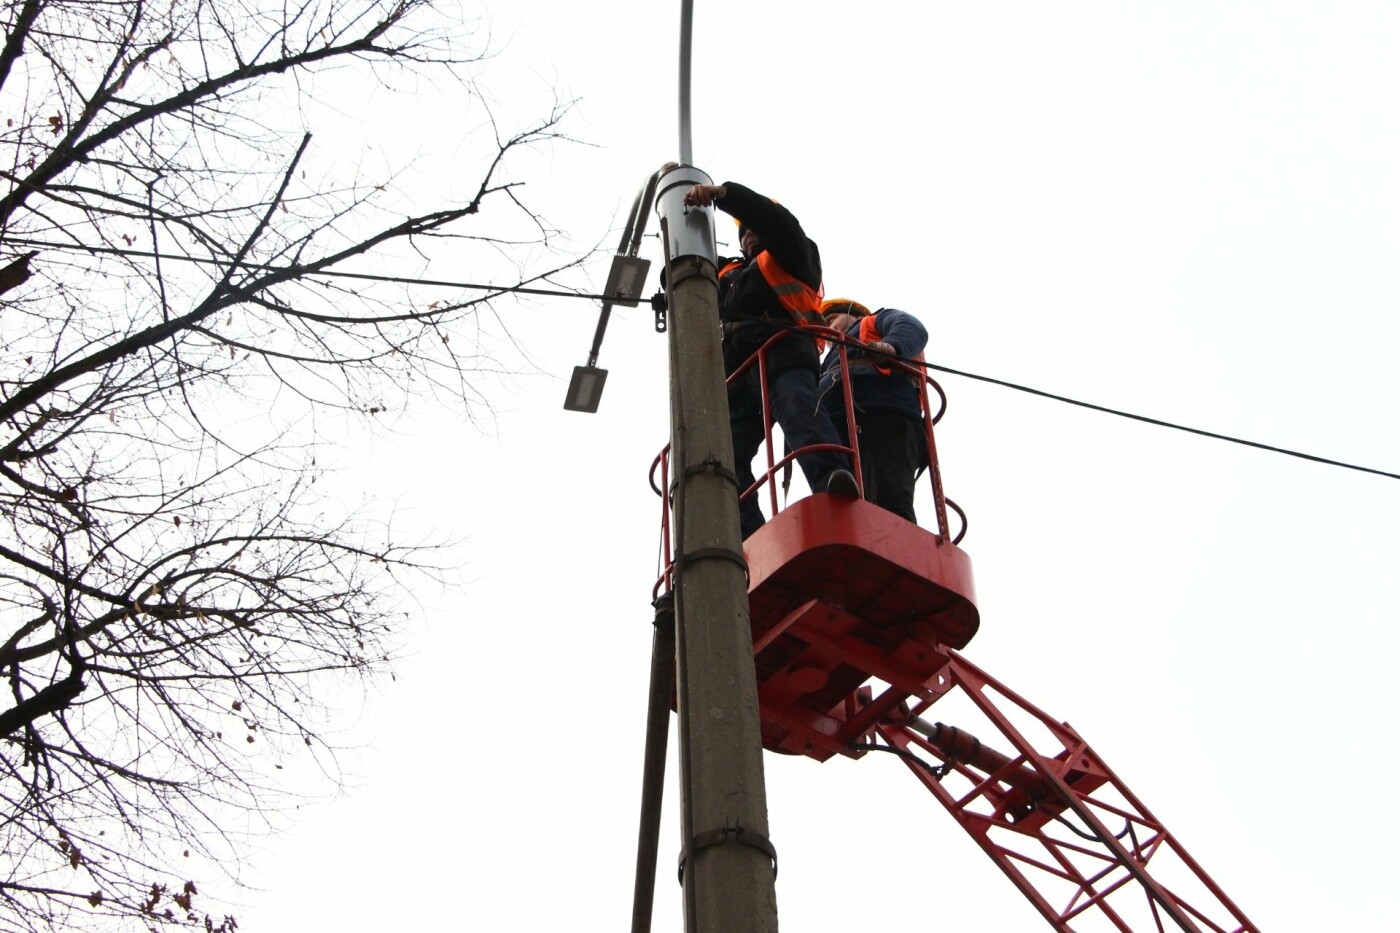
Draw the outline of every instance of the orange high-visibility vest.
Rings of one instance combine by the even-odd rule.
[[[756,261],[761,273],[795,323],[805,327],[826,327],[820,311],[823,290],[813,288],[791,275],[766,249],[758,254]],[[734,259],[719,272],[721,278],[743,267],[744,261]],[[825,341],[818,336],[816,343],[817,353],[824,352]]]
[[[873,344],[882,341],[882,336],[878,329],[874,313],[860,319],[858,338],[863,344]],[[887,376],[892,374],[892,367],[872,362],[875,369],[882,374]],[[922,363],[924,359],[923,353],[919,352],[912,358]],[[917,382],[916,378],[910,374],[910,378]]]

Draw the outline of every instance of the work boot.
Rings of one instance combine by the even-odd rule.
[[[830,494],[846,498],[859,498],[859,490],[854,476],[849,470],[837,469],[829,475],[826,487],[826,491]]]

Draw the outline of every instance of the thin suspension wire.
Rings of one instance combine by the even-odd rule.
[[[1060,402],[1146,423],[1306,460],[1318,463],[1400,480],[1400,474],[1350,463],[1204,430],[1069,398],[996,378],[974,374],[931,363],[907,360],[910,364],[923,366],[928,369],[989,383]]]
[[[545,296],[616,302],[618,297],[552,289],[545,289],[518,285],[514,286],[384,275],[333,270],[309,270],[299,273],[305,277],[324,277],[403,284],[469,289],[503,293],[519,293]],[[227,265],[222,260],[131,249],[51,242],[21,238],[9,238],[7,243],[31,247],[143,258],[155,258],[163,262],[176,261],[204,265]],[[290,267],[244,262],[239,264],[241,268],[267,272],[290,271]]]
[[[1141,422],[1322,464],[1399,480],[1400,474],[1187,426],[1067,397],[1004,380],[972,373],[924,361],[901,359],[903,363],[1000,386],[1055,401]],[[611,296],[518,286],[493,285],[443,280],[388,276],[327,270],[305,273],[310,276],[353,279],[401,284],[471,289],[503,293],[517,293],[595,301],[614,301]],[[159,255],[148,251],[49,242],[11,237],[9,242],[17,245],[149,258]],[[181,261],[199,264],[219,264],[219,260],[159,254],[163,261]],[[244,267],[264,271],[284,271],[284,267],[243,263]]]
[[[909,366],[937,371],[992,384],[1071,405],[1176,430],[1328,465],[1400,480],[1399,474],[1222,434],[1078,400],[996,378],[967,372],[921,360],[902,357],[897,354],[876,353],[875,355],[892,357]],[[865,348],[863,344],[844,335],[826,338],[859,349]],[[783,329],[795,329],[798,325],[780,325]]]

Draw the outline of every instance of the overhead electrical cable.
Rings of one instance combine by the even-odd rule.
[[[927,362],[903,360],[912,365],[920,365],[924,368],[993,384],[1060,402],[1158,426],[1294,457],[1318,463],[1400,480],[1400,474],[1390,472],[1222,434],[1111,408],[1062,396],[1003,380],[971,373]]]
[[[1055,401],[1145,423],[1322,464],[1399,480],[1400,474],[1192,427],[1067,397],[993,377],[981,375],[928,362],[894,356],[906,364],[1000,386]],[[595,301],[616,302],[614,296],[530,287],[475,283],[325,270],[308,270],[303,274],[310,276],[478,290],[500,293],[515,293]],[[219,260],[113,247],[99,247],[81,244],[65,244],[21,238],[8,238],[9,243],[26,247],[58,249],[215,265],[226,264]],[[247,263],[241,263],[244,268],[266,271],[287,271],[288,267]],[[786,328],[796,326],[764,321],[772,326]]]
[[[972,373],[920,360],[901,357],[896,354],[879,353],[878,356],[890,356],[907,365],[950,374],[996,385],[1059,402],[1171,429],[1302,459],[1318,463],[1400,480],[1400,474],[1346,462],[1183,425],[1075,399],[992,377]],[[860,349],[868,349],[858,341],[843,337],[839,341]],[[797,325],[777,325],[788,329]]]
[[[517,293],[545,296],[617,302],[617,297],[553,289],[547,289],[518,285],[487,284],[331,270],[306,269],[301,275],[309,277],[323,277],[405,284],[468,289],[502,293]],[[102,247],[83,244],[66,244],[13,237],[7,238],[6,243],[21,246],[157,259],[164,261],[176,261],[202,265],[225,266],[227,261],[211,258],[205,258],[115,247]],[[245,269],[269,272],[297,271],[295,267],[245,262],[236,264]]]

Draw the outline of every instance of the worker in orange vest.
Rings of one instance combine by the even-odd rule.
[[[895,364],[894,357],[921,362],[928,337],[926,327],[912,315],[896,309],[882,309],[872,313],[861,303],[845,298],[825,301],[820,307],[828,327],[846,334],[850,341],[871,351],[848,349],[848,362],[865,498],[913,523],[916,519],[913,504],[916,474],[927,462],[927,446],[920,403],[922,378]],[[845,397],[838,384],[841,374],[838,354],[834,345],[824,361],[819,387],[822,403],[844,440],[847,432]]]
[[[768,351],[767,372],[772,415],[780,426],[789,449],[797,450],[815,444],[841,445],[837,431],[817,400],[817,383],[820,361],[817,337],[802,328],[824,324],[820,314],[821,262],[816,244],[808,238],[797,218],[787,208],[737,183],[692,186],[683,198],[688,206],[715,206],[738,220],[742,258],[720,261],[719,304],[726,375],[732,375],[771,336],[785,330],[787,335]],[[752,461],[764,439],[764,420],[757,365],[730,383],[729,402],[736,471],[742,491],[753,483]],[[851,497],[859,495],[848,454],[830,449],[803,453],[797,459],[812,490]],[[757,495],[740,502],[741,527],[745,538],[764,523]]]

